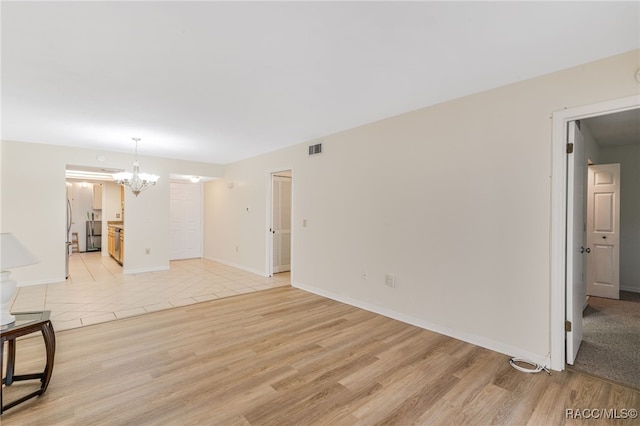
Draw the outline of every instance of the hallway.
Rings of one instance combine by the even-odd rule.
[[[191,259],[170,262],[170,270],[138,274],[124,275],[121,267],[112,259],[98,252],[72,253],[69,265],[70,277],[65,282],[19,287],[10,303],[12,312],[50,310],[53,324],[56,331],[80,327],[206,301],[283,286],[290,285],[290,272],[278,274],[271,278],[261,276],[205,259]]]

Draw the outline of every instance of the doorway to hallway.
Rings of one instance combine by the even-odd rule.
[[[558,111],[553,114],[552,210],[551,237],[551,325],[551,349],[550,354],[551,368],[558,370],[565,370],[568,355],[565,343],[574,337],[571,333],[576,329],[573,325],[573,321],[582,321],[582,314],[574,318],[570,316],[575,311],[573,303],[580,303],[583,307],[584,303],[581,299],[573,301],[568,297],[574,290],[572,281],[566,279],[569,269],[574,265],[568,262],[566,241],[573,241],[573,230],[567,226],[567,217],[573,217],[574,211],[567,201],[574,196],[570,192],[573,187],[567,185],[568,170],[567,163],[568,154],[567,137],[568,122],[599,117],[638,109],[640,105],[640,98],[634,96],[586,106]]]
[[[280,273],[291,271],[292,239],[292,173],[290,169],[271,173],[271,187],[270,226],[269,230],[270,240],[270,252],[269,257],[270,261],[269,276]]]

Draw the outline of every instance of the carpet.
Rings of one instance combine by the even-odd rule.
[[[620,300],[614,300],[590,296],[588,305],[583,314],[583,340],[577,355],[573,368],[574,369],[640,390],[640,293],[620,291]]]

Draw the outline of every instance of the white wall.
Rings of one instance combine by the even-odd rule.
[[[600,164],[621,163],[620,218],[620,286],[622,290],[631,291],[640,293],[640,158],[640,144],[600,148]]]
[[[95,167],[124,168],[130,171],[133,155],[39,144],[2,141],[1,150],[1,219],[0,228],[2,232],[13,232],[40,260],[39,264],[14,270],[11,274],[21,285],[64,281],[66,228],[66,198],[65,169],[67,164]],[[125,252],[124,273],[130,273],[167,269],[169,265],[168,245],[169,213],[169,177],[170,173],[216,177],[222,175],[224,167],[217,165],[150,157],[139,157],[142,170],[161,175],[157,185],[136,197],[128,191],[125,192],[126,221],[125,226]],[[98,164],[97,158],[100,154],[108,159]],[[150,248],[150,255],[145,254],[145,248]]]
[[[111,182],[103,182],[104,196],[105,203],[104,201],[102,212],[102,220],[106,222],[111,221],[123,221],[122,213],[121,192],[121,186]]]
[[[307,158],[307,143],[227,166],[224,179],[206,184],[205,256],[265,273],[266,265],[268,171],[293,168],[293,245],[292,278],[294,285],[503,352],[544,363],[550,351],[550,252],[551,115],[555,111],[638,94],[639,86],[634,77],[639,65],[638,50],[629,53],[401,115],[323,138],[323,154],[315,158]],[[396,289],[384,285],[385,273],[397,276]]]

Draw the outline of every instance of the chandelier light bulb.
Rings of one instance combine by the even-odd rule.
[[[155,186],[160,176],[146,173],[140,173],[140,164],[137,158],[137,149],[140,138],[132,138],[135,142],[135,155],[133,165],[133,172],[122,172],[114,174],[113,178],[116,184],[122,185],[127,188],[136,196],[137,196],[144,190],[152,186]]]

